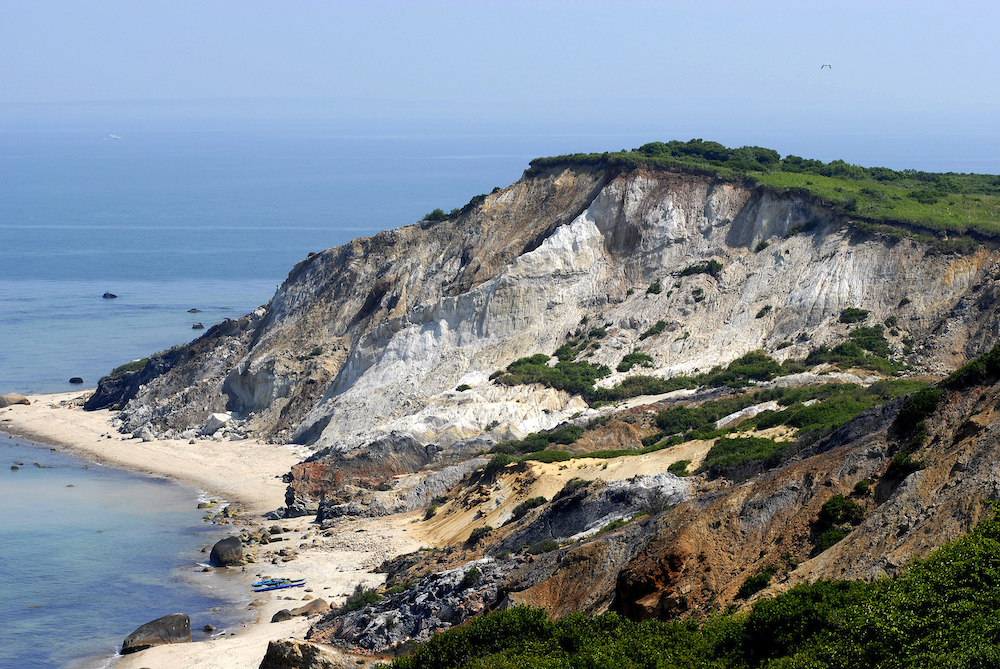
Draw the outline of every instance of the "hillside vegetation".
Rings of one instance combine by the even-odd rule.
[[[689,141],[652,142],[630,151],[596,154],[578,154],[534,159],[530,164],[532,170],[568,163],[633,167],[646,165],[715,174],[725,178],[744,178],[776,190],[797,192],[809,195],[840,212],[875,223],[908,223],[936,230],[962,233],[973,231],[990,236],[1000,234],[1000,175],[935,173],[912,170],[898,171],[883,167],[864,167],[837,160],[828,163],[792,155],[782,157],[775,150],[753,146],[729,148],[715,142],[693,139]]]
[[[669,622],[633,622],[612,612],[592,618],[577,613],[557,623],[548,619],[543,610],[522,607],[490,614],[460,628],[439,634],[409,657],[395,659],[393,666],[402,669],[444,669],[454,667],[544,667],[548,668],[647,667],[815,668],[994,667],[1000,660],[1000,625],[996,614],[1000,597],[1000,520],[995,516],[981,522],[971,533],[934,551],[927,559],[914,561],[901,577],[870,582],[824,580],[800,585],[776,597],[757,601],[747,613],[718,613],[700,625],[692,620]]]

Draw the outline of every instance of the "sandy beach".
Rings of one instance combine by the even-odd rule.
[[[304,587],[254,594],[255,622],[206,641],[157,647],[119,658],[114,665],[117,669],[211,667],[221,669],[257,669],[271,639],[303,639],[310,625],[304,616],[277,623],[269,622],[277,611],[299,607],[319,597],[331,605],[339,605],[359,582],[369,588],[383,582],[383,575],[370,573],[381,561],[421,547],[409,528],[421,516],[416,513],[387,518],[344,520],[337,526],[321,531],[309,517],[279,521],[282,541],[254,547],[250,553],[254,561],[245,567],[247,586],[259,577],[291,577],[307,579]],[[192,484],[241,508],[239,524],[274,526],[259,515],[283,506],[285,486],[280,477],[306,455],[301,447],[264,444],[255,441],[171,440],[144,441],[119,434],[112,426],[113,413],[109,411],[84,412],[78,405],[88,391],[30,396],[31,405],[15,405],[0,410],[0,431],[65,449],[83,458],[141,473],[167,477]]]

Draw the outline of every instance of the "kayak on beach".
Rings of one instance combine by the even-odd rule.
[[[272,578],[259,581],[252,584],[253,587],[275,585],[283,583],[294,583],[305,582],[304,578]]]
[[[304,580],[297,582],[279,583],[258,588],[254,588],[252,592],[261,592],[300,586],[304,586],[305,584]]]

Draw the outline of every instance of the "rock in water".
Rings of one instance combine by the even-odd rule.
[[[150,647],[166,644],[191,642],[190,619],[187,614],[175,613],[156,619],[141,626],[137,629],[124,640],[121,650],[122,655],[140,651]]]
[[[213,546],[210,557],[211,564],[218,566],[231,566],[238,565],[243,557],[242,544],[239,538],[234,536],[226,538],[218,542]]]
[[[105,292],[102,297],[105,299],[114,299],[118,297],[117,295],[110,292]]]
[[[198,322],[197,322],[192,325],[192,329],[204,329],[205,327],[202,323]]]
[[[0,395],[0,408],[2,408],[17,404],[30,405],[30,400],[25,396],[15,393],[7,393],[9,394]]]
[[[85,381],[80,377],[73,377],[69,379],[69,383],[72,384],[81,384]]]

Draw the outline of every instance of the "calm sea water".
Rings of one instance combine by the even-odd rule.
[[[202,523],[198,490],[157,479],[143,478],[93,464],[21,440],[0,436],[0,505],[5,520],[0,526],[0,636],[0,668],[49,667],[104,667],[127,635],[140,625],[162,615],[183,611],[191,616],[195,637],[205,636],[201,629],[209,622],[218,628],[217,635],[248,620],[249,594],[235,575],[202,572],[203,549],[233,531]],[[9,467],[22,462],[16,472]]]

